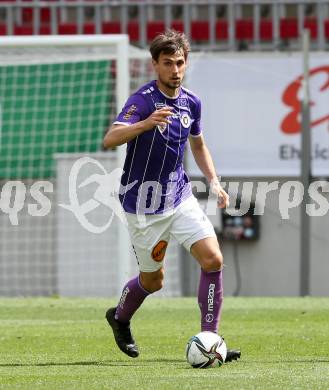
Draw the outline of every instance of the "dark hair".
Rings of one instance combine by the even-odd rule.
[[[177,52],[182,50],[186,61],[188,54],[190,50],[190,46],[188,41],[184,33],[181,33],[174,30],[168,30],[163,33],[156,36],[151,43],[150,48],[150,52],[153,60],[157,61],[161,53],[168,54],[173,54]]]

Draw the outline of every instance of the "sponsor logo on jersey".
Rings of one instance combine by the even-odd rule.
[[[183,113],[181,116],[180,120],[183,127],[185,128],[189,128],[191,124],[191,120],[190,116],[186,113]]]
[[[124,116],[122,117],[126,120],[128,120],[136,110],[137,108],[137,106],[135,105],[131,105],[128,109]]]
[[[163,108],[167,106],[166,105],[165,103],[157,102],[155,104],[156,109],[158,110]]]
[[[152,253],[151,255],[153,260],[159,262],[161,262],[163,259],[165,255],[166,249],[168,245],[168,243],[167,241],[161,240],[155,245],[152,251]]]
[[[155,106],[157,110],[167,107],[173,107],[171,106],[170,106],[164,103],[157,102],[156,101]],[[169,117],[167,118],[172,118],[177,119],[179,118],[179,114],[176,110],[176,113],[172,112],[174,113]],[[178,106],[174,105],[175,107],[179,108]]]
[[[156,102],[155,105],[156,109],[158,110],[168,106],[167,104],[160,102]],[[157,130],[158,130],[162,133],[164,133],[167,128],[167,124],[165,124],[161,126],[159,125],[156,126]],[[175,119],[179,118],[179,114],[175,113],[172,114],[172,115],[168,117],[168,119],[170,118]]]
[[[209,284],[208,295],[208,311],[213,311],[214,303],[214,298],[215,284]]]

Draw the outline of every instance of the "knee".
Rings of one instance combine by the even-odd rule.
[[[213,253],[210,253],[206,256],[202,262],[201,268],[206,272],[213,272],[221,270],[223,266],[223,256],[221,252],[217,251]]]
[[[163,286],[164,274],[163,270],[160,270],[154,273],[141,273],[140,276],[140,280],[142,285],[144,289],[151,293],[161,290]]]

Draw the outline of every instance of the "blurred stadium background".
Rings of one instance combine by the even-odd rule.
[[[191,41],[193,50],[185,85],[201,96],[204,108],[203,121],[205,135],[223,181],[231,183],[231,193],[238,199],[249,192],[253,207],[257,208],[256,183],[279,181],[279,189],[300,176],[299,151],[301,123],[298,114],[294,123],[284,120],[301,96],[299,78],[302,74],[302,31],[310,29],[310,55],[312,116],[311,129],[314,152],[312,179],[321,179],[328,182],[329,172],[329,1],[244,1],[72,1],[0,1],[0,34],[4,36],[22,36],[56,35],[61,42],[69,35],[79,35],[92,42],[91,34],[128,34],[130,42],[128,52],[129,60],[130,92],[153,76],[147,48],[150,40],[169,26],[185,32]],[[0,296],[91,296],[109,297],[118,295],[123,281],[138,271],[128,240],[123,243],[119,220],[115,215],[108,229],[100,234],[91,233],[81,225],[74,214],[58,204],[69,204],[69,173],[78,158],[88,156],[94,159],[109,173],[119,166],[120,152],[102,150],[102,137],[119,108],[117,45],[102,46],[81,44],[40,46],[27,44],[0,44],[0,84],[1,144],[0,167],[1,192],[0,233]],[[267,195],[264,216],[254,216],[252,208],[244,218],[219,214],[212,217],[220,236],[225,259],[225,295],[297,296],[301,294],[300,243],[300,207],[291,208],[288,219],[283,219],[279,208],[280,190],[274,190]],[[309,295],[329,295],[329,212],[322,216],[311,217]],[[165,288],[155,295],[166,296],[194,295],[197,287],[198,268],[191,258],[174,241],[167,252]],[[100,185],[110,190],[104,183],[95,181],[77,190],[80,204],[93,200],[95,207],[87,216],[92,226],[103,226],[112,216],[112,211],[95,196]],[[78,186],[92,175],[104,178],[105,171],[93,162],[82,167],[77,182]],[[195,182],[202,177],[188,154],[186,161],[187,170]],[[206,194],[199,183],[199,199],[205,202]],[[42,211],[42,194],[50,200]],[[37,187],[41,182],[50,182],[40,192]],[[242,182],[251,182],[248,188],[242,193]],[[40,216],[30,216],[34,204]],[[328,185],[322,189],[328,202]]]

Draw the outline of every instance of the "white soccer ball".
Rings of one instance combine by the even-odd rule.
[[[192,337],[190,339],[187,344],[186,349],[186,357],[188,362],[192,367],[197,368],[206,368],[218,366],[221,366],[225,361],[227,353],[227,348],[224,339],[220,336],[212,332],[207,331],[203,331]]]

